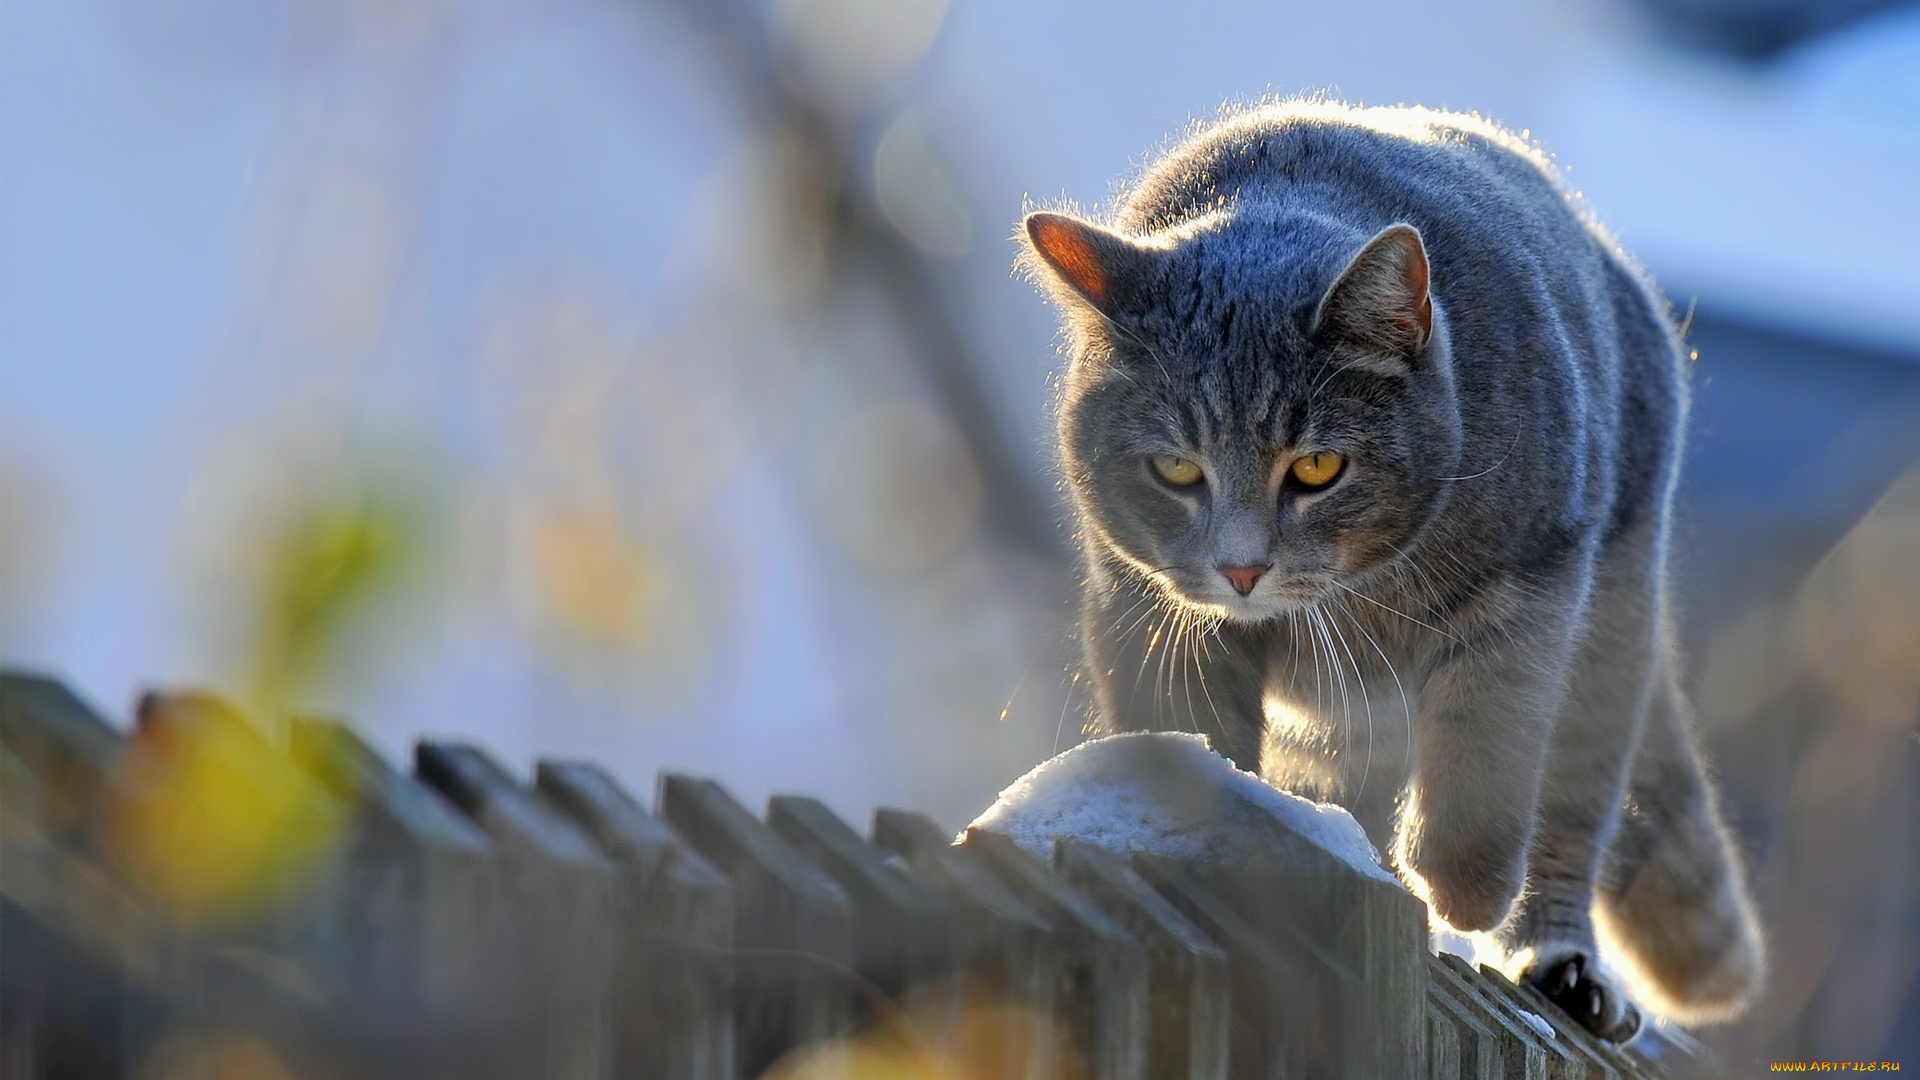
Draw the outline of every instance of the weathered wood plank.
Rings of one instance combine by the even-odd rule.
[[[1148,961],[1147,1075],[1155,1079],[1220,1080],[1228,1074],[1231,1003],[1227,955],[1117,856],[1086,842],[1062,841],[1056,848],[1055,865],[1069,883],[1142,944]]]
[[[53,1022],[52,985],[56,970],[51,931],[44,919],[57,903],[52,876],[51,851],[45,837],[45,823],[39,781],[12,752],[0,745],[0,1080],[30,1080],[44,1075],[42,1041]]]
[[[1430,999],[1427,1008],[1428,1077],[1432,1080],[1457,1080],[1465,1075],[1461,1054],[1459,1031],[1452,1018]]]
[[[1569,1058],[1563,1050],[1526,1024],[1507,1003],[1495,999],[1479,982],[1477,973],[1456,967],[1456,958],[1444,954],[1435,958],[1431,976],[1451,990],[1456,1002],[1498,1035],[1506,1080],[1554,1080],[1583,1073],[1583,1066]]]
[[[975,851],[953,846],[951,834],[922,813],[893,809],[876,810],[872,832],[876,846],[901,861],[907,873],[940,896],[958,913],[964,966],[953,992],[959,1014],[945,1036],[949,1051],[960,1062],[963,1075],[1003,1077],[1013,1080],[1055,1080],[1069,1069],[1060,1059],[1067,1049],[1051,1023],[1050,1006],[1066,966],[1047,918],[1011,890]]]
[[[1465,1006],[1460,1000],[1448,979],[1441,975],[1431,973],[1431,966],[1442,963],[1437,956],[1429,956],[1430,976],[1428,982],[1428,1000],[1430,1008],[1453,1027],[1460,1057],[1458,1076],[1463,1080],[1501,1080],[1506,1075],[1501,1055],[1500,1035]],[[1431,1068],[1429,1074],[1437,1077],[1443,1074]]]
[[[61,683],[38,674],[0,670],[0,744],[10,749],[36,778],[41,794],[43,824],[48,836],[79,847],[89,838],[84,834],[95,824],[99,798],[106,783],[117,772],[125,744],[123,737]]]
[[[339,983],[330,989],[343,1045],[368,1074],[395,1078],[475,1076],[511,1053],[515,974],[505,937],[491,921],[502,888],[490,838],[439,793],[391,765],[344,724],[319,719],[295,719],[288,731],[291,757],[352,810],[344,842],[345,922],[333,951],[339,959]]]
[[[859,976],[852,968],[854,933],[852,905],[844,890],[713,782],[669,773],[660,779],[659,815],[733,881],[736,910],[736,1035],[745,1076],[758,1077],[787,1053],[843,1036],[852,1016],[851,1002]]]
[[[1190,868],[1165,857],[1137,853],[1129,860],[1134,870],[1229,956],[1231,1019],[1228,1075],[1235,1080],[1275,1080],[1316,1075],[1314,1062],[1328,1059],[1333,1051],[1320,1042],[1331,1025],[1323,1013],[1331,1002],[1318,989],[1337,976],[1327,965],[1328,958],[1315,955],[1310,942],[1290,941],[1290,933],[1275,935],[1253,925],[1233,906],[1224,901]]]
[[[1039,947],[1050,929],[1044,917],[1006,885],[973,851],[953,845],[953,835],[922,813],[889,808],[875,810],[872,834],[875,847],[904,861],[905,866],[959,912],[969,948],[978,949]],[[1035,988],[1052,984],[1051,971],[1029,982]]]
[[[1360,1075],[1419,1075],[1424,1072],[1427,919],[1425,907],[1396,882],[1364,874],[1316,846],[1311,857],[1294,856],[1292,866],[1209,873],[1207,881],[1222,897],[1269,934],[1282,925],[1290,930],[1287,940],[1310,942],[1313,954],[1324,954],[1331,969],[1343,976],[1325,986],[1335,1002],[1328,1038],[1338,1044],[1339,1070]]]
[[[777,796],[769,801],[768,826],[830,876],[848,895],[860,928],[853,953],[856,967],[885,993],[896,997],[913,984],[945,978],[954,971],[960,950],[955,912],[932,891],[887,865],[882,851],[871,846],[819,800],[796,796]]]
[[[7,750],[31,785],[19,784],[12,817],[17,861],[0,880],[0,911],[4,911],[6,947],[0,949],[0,963],[18,964],[17,977],[32,980],[42,1026],[33,1038],[32,1054],[46,1075],[117,1076],[126,1072],[155,1021],[156,997],[151,981],[166,974],[157,928],[136,897],[95,859],[102,814],[125,753],[124,737],[60,683],[37,674],[0,670],[0,749]]]
[[[464,744],[423,742],[416,747],[415,773],[478,825],[492,840],[508,925],[498,927],[518,948],[514,961],[519,1015],[533,1022],[533,1036],[519,1065],[524,1075],[549,1080],[602,1080],[613,1075],[609,1021],[612,958],[618,955],[621,937],[613,918],[613,869],[590,840],[555,810],[536,798],[483,750]]]
[[[1092,1075],[1103,1080],[1138,1080],[1146,1075],[1146,957],[1139,941],[1006,836],[970,829],[962,846],[977,851],[1012,890],[1048,918],[1063,954],[1071,959],[1061,991],[1054,1004],[1055,1016],[1068,1028]]]
[[[734,947],[735,905],[732,886],[722,874],[664,823],[646,812],[604,771],[590,764],[542,762],[536,766],[536,788],[593,839],[618,868],[618,919],[623,931],[616,981],[616,1076],[638,1080],[730,1080],[738,1069],[734,1033],[733,969],[725,957]]]

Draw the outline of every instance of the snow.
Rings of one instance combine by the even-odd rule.
[[[1461,932],[1451,927],[1430,911],[1430,951],[1436,956],[1449,954],[1459,957],[1475,967],[1487,962],[1498,966],[1505,956],[1489,934]]]
[[[1544,1039],[1553,1040],[1557,1039],[1557,1034],[1547,1020],[1537,1014],[1524,1010],[1519,1010],[1519,1017]]]
[[[1305,838],[1363,874],[1384,881],[1397,880],[1380,866],[1379,858],[1358,822],[1339,806],[1318,803],[1278,789],[1213,752],[1205,736],[1181,733],[1136,733],[1094,739],[1042,763],[1002,791],[997,801],[970,826],[1002,834],[1044,859],[1049,856],[1055,839],[1073,837],[1122,854],[1139,850],[1188,862],[1239,863],[1273,849],[1275,825]]]

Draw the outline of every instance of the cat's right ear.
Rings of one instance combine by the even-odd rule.
[[[1137,310],[1159,252],[1113,232],[1064,214],[1042,211],[1028,214],[1021,229],[1043,282],[1061,303],[1077,300],[1110,319],[1119,319]]]
[[[1428,257],[1420,234],[1412,225],[1402,223],[1389,226],[1376,235],[1355,255],[1323,297],[1315,317],[1315,331],[1336,334],[1365,354],[1409,362],[1425,348],[1434,332]]]

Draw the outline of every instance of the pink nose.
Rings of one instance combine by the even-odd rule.
[[[1248,566],[1233,566],[1221,565],[1216,569],[1230,581],[1237,593],[1243,596],[1250,594],[1259,579],[1270,569],[1270,565]]]

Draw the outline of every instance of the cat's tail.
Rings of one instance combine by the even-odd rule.
[[[1687,1025],[1730,1020],[1745,1010],[1757,995],[1766,976],[1763,940],[1741,861],[1717,810],[1716,797],[1683,719],[1681,698],[1671,683],[1657,692],[1635,763],[1625,813],[1609,851],[1595,907],[1595,927],[1635,989],[1635,997],[1656,1012]]]
[[[1617,836],[1609,848],[1594,908],[1596,928],[1644,1005],[1685,1025],[1734,1019],[1752,1004],[1766,977],[1766,953],[1739,854],[1720,818],[1713,788],[1701,766],[1676,688],[1670,682],[1655,694]]]

